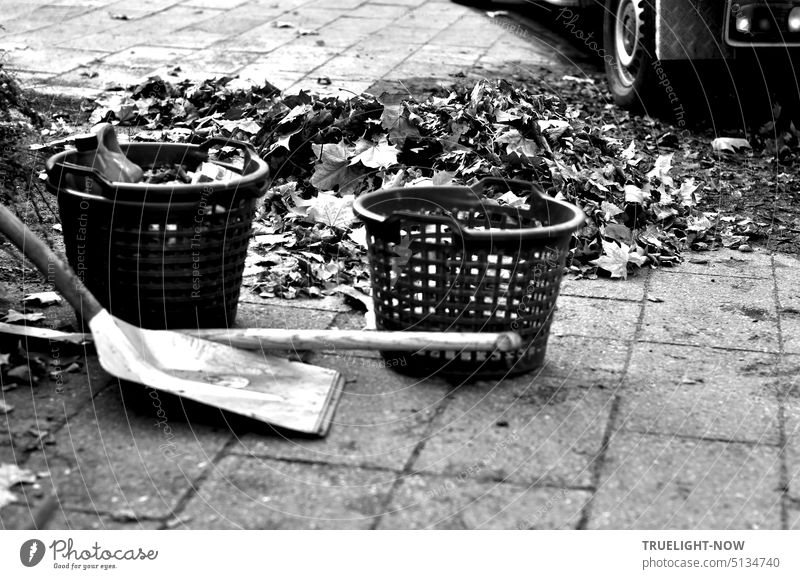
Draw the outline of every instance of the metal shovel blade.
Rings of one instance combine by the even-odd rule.
[[[341,375],[333,370],[286,360],[258,352],[242,350],[175,332],[142,329],[115,318],[105,310],[92,318],[89,322],[101,366],[109,373],[121,379],[134,382],[290,430],[323,436],[329,428],[332,411],[336,406],[344,381]]]

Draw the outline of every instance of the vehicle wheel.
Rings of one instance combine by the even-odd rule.
[[[606,0],[605,7],[603,36],[605,52],[605,67],[609,88],[617,104],[626,108],[642,109],[646,107],[648,98],[653,91],[654,81],[654,73],[651,66],[655,59],[654,8],[650,0]]]

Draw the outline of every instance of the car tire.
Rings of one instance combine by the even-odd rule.
[[[605,52],[605,69],[610,91],[616,103],[625,108],[643,110],[649,105],[655,105],[650,101],[656,81],[652,65],[656,59],[655,53],[654,12],[652,0],[606,0],[604,17],[603,36]]]

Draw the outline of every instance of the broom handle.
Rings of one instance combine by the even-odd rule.
[[[52,283],[81,317],[87,322],[104,309],[69,267],[39,238],[8,209],[0,204],[0,230],[38,269],[45,277],[48,283]]]
[[[305,350],[361,349],[368,350],[405,351],[411,350],[426,351],[454,350],[459,351],[510,351],[519,349],[522,345],[521,337],[515,332],[493,333],[424,332],[404,331],[336,330],[301,330],[262,328],[234,329],[211,329],[181,330],[181,332],[197,337],[245,349],[282,349],[291,348]]]

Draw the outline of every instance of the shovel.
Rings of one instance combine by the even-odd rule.
[[[139,383],[160,391],[169,393],[296,432],[324,436],[327,432],[344,383],[343,377],[337,371],[290,361],[197,338],[180,332],[142,329],[112,317],[101,305],[72,271],[7,208],[0,206],[0,231],[23,252],[58,290],[89,326],[101,366],[110,374],[122,380]]]

